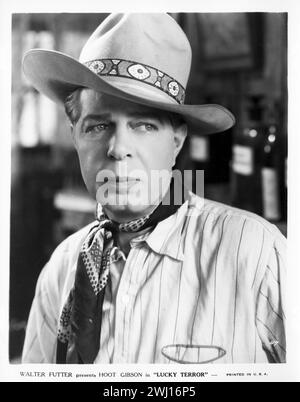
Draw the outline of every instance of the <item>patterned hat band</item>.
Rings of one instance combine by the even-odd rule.
[[[112,76],[128,78],[143,82],[156,88],[159,89],[167,94],[179,104],[183,104],[185,96],[185,89],[180,83],[165,73],[153,67],[139,63],[131,61],[119,59],[99,59],[90,61],[84,63],[90,70],[100,76]]]

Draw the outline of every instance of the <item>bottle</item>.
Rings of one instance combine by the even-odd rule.
[[[260,162],[260,151],[263,138],[263,133],[262,112],[260,98],[254,96],[250,101],[248,108],[246,110],[245,120],[241,122],[237,130],[237,134],[233,144],[231,168],[232,203],[236,207],[250,211],[259,214],[262,212],[261,189]]]
[[[262,213],[264,218],[273,222],[278,222],[281,218],[281,211],[279,165],[278,142],[278,125],[274,122],[272,122],[267,125],[265,135],[265,139],[262,152],[261,180],[262,190],[261,192],[262,196]]]
[[[195,162],[206,163],[209,161],[209,144],[208,137],[193,134],[190,138],[190,156],[191,160]]]
[[[193,192],[199,196],[203,197],[206,180],[206,174],[208,173],[210,158],[210,147],[209,140],[207,136],[202,136],[198,134],[192,134],[189,139],[189,157],[191,162],[192,170],[192,174],[191,187]]]

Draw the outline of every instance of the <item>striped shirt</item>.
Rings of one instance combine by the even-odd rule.
[[[285,362],[285,263],[286,240],[275,226],[254,214],[219,203],[201,199],[190,192],[190,198],[171,216],[158,224],[155,228],[132,240],[130,252],[127,257],[120,251],[112,255],[110,279],[106,288],[103,309],[100,349],[94,363],[164,363],[183,362],[250,363]],[[23,352],[23,363],[55,363],[57,329],[60,313],[74,282],[78,254],[91,224],[67,238],[58,246],[39,278],[29,318]]]

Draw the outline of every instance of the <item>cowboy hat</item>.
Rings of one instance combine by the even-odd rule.
[[[230,128],[235,122],[234,116],[225,108],[219,105],[210,104],[200,105],[184,105],[185,91],[190,71],[191,61],[191,49],[187,37],[174,19],[165,13],[147,14],[133,14],[110,14],[97,28],[85,44],[78,60],[60,52],[41,49],[32,49],[25,54],[23,61],[23,70],[26,76],[35,88],[51,99],[57,102],[63,102],[69,94],[77,88],[84,87],[115,96],[126,100],[182,115],[186,122],[197,129],[200,134],[208,134],[224,131]]]

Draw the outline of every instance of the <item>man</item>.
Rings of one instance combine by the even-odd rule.
[[[63,103],[71,124],[73,141],[79,157],[82,174],[88,190],[97,201],[97,220],[68,238],[58,246],[40,276],[28,323],[22,362],[47,363],[246,363],[285,362],[284,300],[285,240],[275,227],[256,215],[203,199],[190,193],[181,206],[173,200],[178,188],[177,181],[170,176],[189,129],[196,126],[202,135],[226,130],[235,123],[230,111],[218,105],[184,105],[184,95],[190,69],[191,51],[187,38],[175,21],[167,14],[111,14],[94,32],[82,50],[79,61],[60,53],[38,49],[30,51],[24,58],[24,72],[35,87],[53,100]],[[154,172],[168,172],[165,181],[148,185]]]

